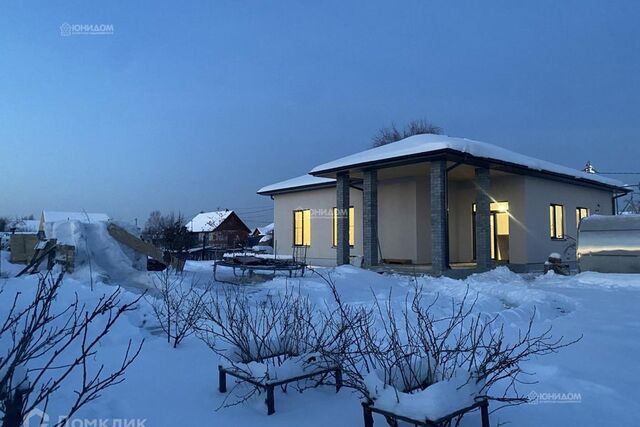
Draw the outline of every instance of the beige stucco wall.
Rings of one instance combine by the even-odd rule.
[[[612,202],[612,192],[532,177],[526,177],[525,181],[527,229],[527,241],[528,263],[533,264],[542,264],[551,252],[557,252],[561,254],[572,240],[554,240],[550,238],[549,207],[551,203],[562,204],[565,209],[565,220],[566,234],[575,239],[577,234],[576,213],[576,207],[584,207],[589,208],[591,214],[611,215],[613,211]],[[566,253],[574,259],[575,251]]]
[[[381,256],[385,259],[404,260],[410,260],[414,263],[429,263],[431,258],[430,237],[431,230],[430,214],[429,177],[411,177],[385,180],[380,180],[378,184],[378,232]]]
[[[311,244],[307,250],[307,262],[312,265],[325,266],[336,264],[336,250],[332,245],[332,208],[336,206],[336,189],[332,187],[274,195],[274,243],[277,247],[278,254],[291,254],[293,245],[293,211],[301,209],[311,209]],[[350,192],[350,203],[354,207],[355,221],[355,244],[351,251],[352,256],[362,256],[362,191],[352,188]]]
[[[549,236],[549,205],[554,202],[565,206],[566,233],[573,238],[576,234],[575,207],[588,207],[591,213],[612,214],[611,193],[607,191],[521,175],[492,173],[490,196],[493,201],[509,201],[509,262],[516,267],[524,268],[543,264],[550,252],[563,252],[569,241],[554,241]],[[379,180],[378,187],[379,242],[382,259],[408,259],[415,263],[423,264],[431,262],[430,185],[429,176],[410,177]],[[283,194],[274,196],[275,240],[279,254],[290,254],[293,242],[293,211],[299,209],[313,209],[311,225],[311,244],[307,253],[309,263],[317,265],[335,265],[337,251],[332,245],[332,224],[330,212],[336,204],[335,188],[324,188]],[[474,182],[469,180],[457,181],[449,180],[449,212],[450,258],[452,262],[471,262],[473,258],[473,241],[472,208],[476,196]],[[351,256],[362,256],[362,191],[351,189],[351,203],[355,209],[355,224],[356,242],[351,251]]]
[[[449,185],[449,217],[450,257],[452,262],[473,262],[473,229],[472,206],[476,198],[476,189],[473,181],[451,181]],[[493,175],[491,179],[491,188],[489,194],[492,201],[509,202],[509,263],[521,264],[527,262],[527,256],[526,233],[524,225],[526,220],[524,187],[525,180],[524,176],[516,175]]]

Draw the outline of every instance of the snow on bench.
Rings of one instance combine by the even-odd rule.
[[[279,354],[267,358],[273,360],[284,355],[286,359],[277,366],[267,360],[244,363],[240,362],[233,362],[223,359],[218,367],[219,373],[219,391],[224,394],[227,390],[226,381],[227,374],[246,382],[266,391],[266,402],[268,415],[275,413],[274,388],[278,386],[318,376],[323,376],[333,372],[335,379],[336,393],[340,390],[342,383],[342,372],[339,366],[328,360],[318,353],[309,353],[301,355]]]
[[[422,426],[438,426],[463,414],[479,408],[481,412],[482,427],[489,427],[488,408],[488,399],[480,394],[482,385],[477,383],[465,373],[443,381],[438,381],[424,389],[410,393],[406,393],[383,383],[376,374],[370,374],[365,380],[365,384],[368,390],[370,399],[362,403],[364,414],[364,427],[373,427],[373,413],[378,413],[394,421],[403,421]]]

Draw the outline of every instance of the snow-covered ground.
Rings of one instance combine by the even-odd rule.
[[[535,402],[501,410],[491,416],[492,425],[507,423],[517,426],[611,425],[618,426],[636,425],[640,407],[640,370],[637,365],[640,348],[640,275],[621,275],[585,273],[570,277],[516,275],[503,268],[461,280],[440,278],[379,275],[349,266],[322,270],[322,274],[330,274],[345,301],[369,305],[375,298],[386,299],[390,293],[399,306],[417,282],[430,299],[439,294],[442,302],[433,309],[446,311],[451,298],[460,301],[468,287],[477,300],[476,310],[497,314],[512,328],[523,328],[534,311],[540,325],[552,325],[555,335],[572,339],[584,335],[580,342],[559,352],[527,363],[525,367],[534,372],[537,383],[520,387],[521,393],[540,396]],[[276,414],[267,417],[262,395],[237,406],[219,409],[225,397],[217,391],[217,373],[218,357],[193,335],[175,350],[157,333],[148,303],[143,300],[139,309],[120,321],[102,344],[96,358],[103,361],[120,359],[129,339],[146,340],[141,355],[127,372],[125,382],[109,390],[99,399],[83,408],[76,417],[94,419],[144,419],[147,427],[184,425],[283,426],[362,426],[362,412],[357,395],[345,389],[336,394],[332,387],[322,387],[299,393],[290,388],[286,396],[279,391],[276,395]],[[329,290],[323,280],[309,272],[308,277],[292,279],[280,277],[253,285],[246,284],[246,291],[258,295],[282,291],[293,284],[317,302],[330,301]],[[58,303],[62,306],[77,293],[82,301],[92,301],[104,293],[110,293],[117,283],[96,283],[92,292],[85,280],[66,277]],[[8,278],[4,275],[1,281],[6,291],[0,295],[0,313],[5,313],[14,293],[21,290],[27,296],[36,282],[36,277]],[[203,284],[211,280],[211,262],[188,262],[187,273],[197,276]],[[73,387],[66,386],[49,404],[48,412],[53,417],[73,394]],[[2,252],[2,273],[14,273],[21,267],[9,264],[7,254]],[[463,426],[479,425],[476,415],[463,419]],[[559,403],[558,398],[563,395],[572,397],[571,403]],[[376,419],[376,425],[386,425],[383,419]],[[125,298],[134,298],[136,294],[127,292]],[[139,293],[139,283],[132,290]],[[214,287],[231,285],[216,283]]]

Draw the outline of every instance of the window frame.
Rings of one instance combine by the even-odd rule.
[[[311,209],[297,209],[293,211],[293,246],[298,247],[311,247],[311,241],[310,237],[311,232],[310,215]],[[301,243],[298,243],[298,240],[296,238],[297,231],[296,222],[296,214],[301,214],[300,232],[301,238]],[[309,232],[307,236],[305,233],[305,212],[309,212],[308,216],[309,218]]]
[[[563,204],[555,203],[549,203],[549,226],[550,236],[551,240],[557,240],[561,241],[566,240],[566,216],[565,207]],[[557,210],[560,209],[561,219],[561,233],[558,233]]]
[[[582,219],[587,217],[590,216],[590,209],[586,207],[577,206],[576,209],[576,229],[578,228],[580,223]],[[586,215],[582,216],[581,217],[582,211],[586,211]]]
[[[355,244],[355,208],[352,204],[349,208],[349,244],[350,248],[354,248]],[[337,248],[337,207],[334,206],[332,209],[332,219],[331,217],[332,225],[332,248]]]

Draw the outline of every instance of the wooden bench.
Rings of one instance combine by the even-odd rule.
[[[261,389],[266,391],[266,402],[268,415],[275,414],[275,401],[274,395],[275,387],[305,379],[328,374],[333,372],[335,379],[336,394],[342,386],[342,370],[336,366],[320,368],[304,374],[289,378],[269,380],[259,380],[249,376],[244,372],[238,369],[228,368],[218,365],[219,377],[219,390],[222,394],[227,392],[226,374],[251,384]]]
[[[426,419],[415,419],[388,411],[377,408],[371,403],[367,402],[362,402],[364,417],[364,427],[373,427],[374,423],[373,417],[373,413],[377,413],[385,416],[388,421],[392,421],[394,427],[397,427],[400,420],[417,426],[430,427],[439,427],[459,416],[479,408],[481,413],[482,427],[490,427],[488,407],[488,400],[486,397],[476,398],[476,402],[472,405],[461,409],[440,418],[434,420]]]

